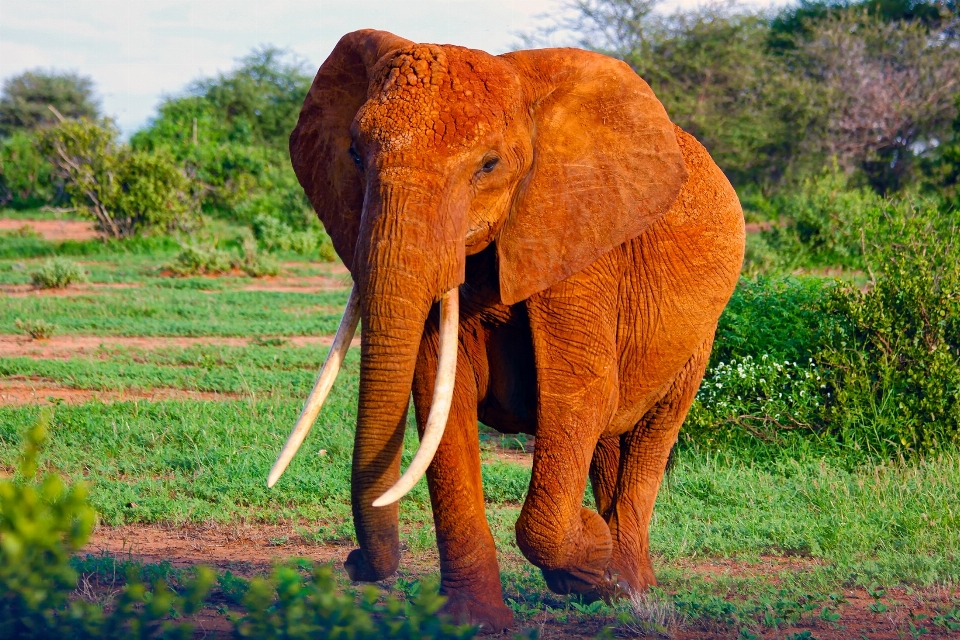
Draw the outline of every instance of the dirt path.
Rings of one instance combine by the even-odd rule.
[[[44,239],[53,241],[74,240],[83,241],[98,238],[100,234],[95,230],[93,221],[69,220],[49,220],[11,219],[1,218],[0,223],[0,232],[15,231],[25,226],[29,227],[35,232],[40,234]]]
[[[219,401],[240,398],[242,394],[219,393],[167,388],[156,388],[148,391],[140,390],[111,391],[76,389],[40,381],[9,378],[0,380],[0,406],[46,405],[55,404],[80,404],[97,400],[104,403],[135,401],[140,400],[154,402],[166,400],[190,400]]]
[[[291,557],[308,558],[317,562],[343,561],[353,546],[315,544],[305,540],[300,532],[310,527],[291,524],[278,525],[233,523],[229,525],[210,524],[162,525],[129,525],[117,527],[98,526],[82,553],[107,553],[116,557],[127,556],[149,564],[168,560],[176,566],[188,566],[201,563],[223,568],[246,568],[248,573],[267,570],[276,561]]]
[[[8,297],[66,297],[93,294],[104,290],[133,289],[141,287],[140,283],[89,283],[87,284],[76,284],[62,288],[38,289],[31,285],[27,284],[12,285],[8,284],[0,285],[0,295]]]
[[[207,345],[241,347],[256,343],[257,338],[223,337],[134,337],[67,335],[55,336],[45,340],[32,340],[27,336],[19,334],[0,334],[0,357],[26,357],[38,359],[67,359],[78,356],[90,355],[100,349],[127,349],[150,350],[177,347],[183,348],[198,345]],[[313,345],[331,346],[333,336],[291,336],[278,338],[286,345],[300,347]],[[360,344],[360,337],[356,337],[350,345],[357,348]]]

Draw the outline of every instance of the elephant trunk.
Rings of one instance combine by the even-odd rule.
[[[424,227],[416,221],[432,218],[412,208],[437,205],[436,196],[428,198],[424,191],[400,190],[380,186],[372,199],[369,190],[365,208],[373,205],[376,209],[365,212],[361,237],[370,238],[368,243],[359,244],[354,269],[361,292],[360,311],[363,327],[358,415],[352,467],[352,505],[356,532],[360,548],[348,558],[346,566],[351,579],[369,581],[381,580],[395,572],[399,561],[399,544],[397,492],[387,501],[378,501],[397,481],[414,371],[427,315],[437,298],[456,298],[458,282],[450,281],[451,253],[456,257],[456,246],[443,241],[447,230]]]

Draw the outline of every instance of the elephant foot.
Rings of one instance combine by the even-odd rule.
[[[592,590],[583,593],[584,600],[590,602],[601,600],[611,603],[622,598],[628,598],[637,593],[642,593],[652,586],[656,586],[657,582],[648,558],[641,559],[639,567],[633,567],[628,563],[620,562],[614,557],[602,580],[596,584]]]
[[[481,634],[498,633],[513,626],[514,618],[512,611],[507,607],[499,596],[499,590],[495,598],[484,595],[470,594],[458,591],[442,593],[448,599],[440,610],[440,614],[448,616],[457,624],[466,624],[478,626]]]
[[[386,579],[395,573],[399,564],[399,558],[391,559],[375,564],[369,562],[361,549],[354,549],[348,556],[344,563],[344,567],[351,581],[356,582],[377,582]]]
[[[562,595],[573,594],[585,594],[594,591],[603,581],[608,572],[612,548],[611,536],[607,524],[600,515],[588,509],[582,509],[581,513],[586,549],[581,558],[575,565],[556,569],[540,567],[549,590]]]

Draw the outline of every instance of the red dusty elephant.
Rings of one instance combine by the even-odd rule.
[[[704,373],[719,316],[736,285],[745,247],[743,217],[736,193],[702,145],[672,123],[651,90],[624,62],[574,48],[520,51],[497,56],[457,46],[416,44],[386,32],[367,30],[345,35],[317,73],[289,142],[295,172],[355,283],[334,347],[291,437],[269,477],[275,483],[318,414],[359,318],[363,323],[358,415],[352,471],[352,504],[359,547],[345,564],[353,580],[379,581],[395,573],[399,563],[398,500],[426,472],[433,507],[447,613],[494,630],[507,627],[513,618],[503,601],[494,542],[484,514],[477,421],[503,432],[536,435],[531,482],[516,528],[517,544],[555,592],[611,597],[656,584],[649,557],[649,521],[668,457]],[[408,470],[400,477],[401,449],[411,389],[422,443]],[[581,507],[589,477],[598,511]]]

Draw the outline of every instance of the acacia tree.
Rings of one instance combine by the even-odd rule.
[[[5,81],[0,99],[0,136],[7,137],[20,130],[33,130],[45,125],[57,124],[57,118],[49,107],[53,107],[66,118],[76,118],[85,117],[95,119],[98,115],[99,107],[93,91],[93,81],[89,78],[70,72],[44,71],[39,69],[22,73]]]

